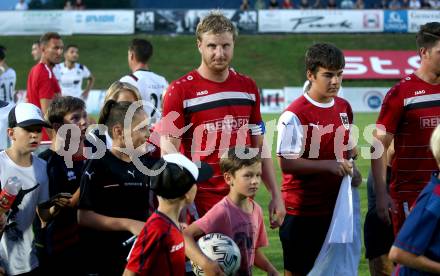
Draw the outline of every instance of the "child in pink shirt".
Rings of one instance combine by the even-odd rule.
[[[277,271],[262,252],[261,247],[268,246],[268,241],[263,220],[262,208],[251,198],[255,196],[261,181],[261,160],[259,156],[251,158],[247,157],[241,158],[238,153],[249,155],[249,148],[231,148],[222,157],[220,161],[220,166],[226,182],[230,187],[230,193],[215,205],[201,218],[193,223],[183,232],[185,243],[185,255],[204,270],[206,275],[223,275],[222,269],[216,261],[212,261],[205,255],[202,252],[196,243],[195,238],[210,233],[222,233],[232,238],[240,249],[241,257],[241,264],[237,275],[252,275],[252,267],[254,265],[265,271],[270,275],[278,275]]]

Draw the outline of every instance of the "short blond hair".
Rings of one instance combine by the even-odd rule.
[[[121,91],[126,90],[132,92],[133,95],[136,99],[136,101],[142,100],[142,99],[138,90],[135,86],[129,83],[125,82],[115,81],[108,89],[105,96],[104,102],[106,102],[111,99],[116,101]]]
[[[238,34],[237,30],[234,24],[226,17],[225,17],[223,13],[217,10],[212,11],[198,23],[196,30],[196,34],[197,40],[201,41],[202,34],[210,32],[214,34],[221,34],[225,32],[229,32],[232,33],[234,42]]]
[[[437,162],[438,163],[440,164],[440,125],[438,125],[433,132],[431,136],[430,143],[430,145],[433,155]]]

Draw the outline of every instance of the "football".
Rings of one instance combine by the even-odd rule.
[[[226,275],[234,275],[238,270],[240,266],[241,260],[241,256],[240,251],[238,247],[234,241],[229,237],[223,234],[217,233],[213,233],[205,235],[198,240],[198,245],[203,253],[212,260],[216,260],[222,267]],[[197,265],[192,262],[193,272],[198,276],[205,275],[203,270]]]

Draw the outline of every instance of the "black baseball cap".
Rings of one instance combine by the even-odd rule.
[[[153,166],[152,170],[158,170],[163,169],[159,174],[150,178],[150,188],[158,195],[167,199],[174,199],[182,196],[189,191],[194,184],[206,181],[213,176],[213,168],[202,161],[197,165],[185,156],[179,153],[166,154]]]

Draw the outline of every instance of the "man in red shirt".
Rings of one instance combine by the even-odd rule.
[[[421,26],[416,39],[418,50],[421,60],[420,68],[414,73],[405,77],[390,90],[385,97],[377,123],[376,131],[373,136],[377,139],[373,142],[374,151],[372,155],[372,170],[375,182],[376,206],[378,216],[387,223],[393,223],[394,232],[397,233],[403,223],[418,195],[428,182],[432,171],[438,169],[429,146],[429,140],[432,132],[440,121],[440,22],[432,22]],[[386,152],[394,137],[395,154],[391,163],[392,167],[390,186],[390,192],[386,188]]]
[[[223,178],[219,165],[220,156],[231,147],[238,145],[250,145],[256,148],[267,150],[263,145],[263,139],[265,130],[260,111],[260,101],[258,89],[254,81],[250,78],[236,72],[229,67],[233,54],[235,38],[237,34],[236,29],[230,20],[220,13],[213,12],[200,21],[196,32],[198,49],[201,55],[201,65],[196,69],[172,83],[164,95],[163,118],[160,128],[162,132],[161,143],[162,153],[169,153],[180,149],[188,157],[194,161],[203,161],[214,167],[214,176],[205,182],[198,184],[198,190],[195,200],[198,215],[202,216],[214,205],[229,193],[229,188]],[[276,228],[281,224],[285,214],[285,210],[276,181],[272,160],[268,154],[269,158],[263,158],[263,180],[272,197],[269,207],[271,226]],[[189,127],[186,131],[171,131],[184,128]]]
[[[49,32],[43,35],[40,39],[41,57],[40,62],[33,67],[32,68],[29,74],[27,82],[27,101],[37,106],[42,110],[43,114],[46,114],[48,108],[53,99],[56,95],[61,93],[61,90],[56,78],[54,75],[52,70],[54,65],[61,62],[63,51],[63,42],[59,33]],[[44,130],[42,141],[48,141],[49,139],[46,132]]]

